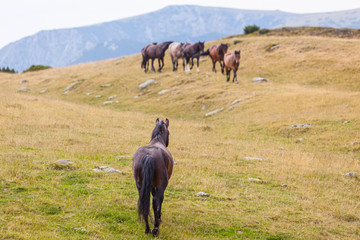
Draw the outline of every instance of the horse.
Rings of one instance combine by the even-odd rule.
[[[148,59],[146,59],[145,51],[148,47],[152,45],[156,45],[157,43],[155,42],[151,44],[149,44],[143,48],[142,48],[141,52],[142,56],[141,68],[144,68],[144,72],[146,72],[149,66],[149,62]],[[147,68],[146,66],[147,63]]]
[[[156,120],[156,124],[153,130],[150,143],[148,145],[140,147],[135,153],[133,157],[133,173],[139,194],[138,205],[138,215],[140,219],[144,220],[146,226],[145,231],[146,234],[150,233],[148,218],[150,210],[150,191],[153,196],[153,202],[152,202],[155,219],[152,231],[153,236],[158,236],[159,232],[159,227],[161,220],[161,206],[164,199],[164,192],[168,184],[168,182],[172,174],[174,161],[172,155],[167,149],[169,142],[169,120],[162,121]]]
[[[221,44],[219,45],[212,45],[207,51],[200,55],[202,56],[209,55],[212,60],[213,64],[213,66],[212,71],[216,73],[216,70],[215,65],[218,60],[221,68],[221,72],[224,73],[224,56],[227,52],[228,48],[228,44]]]
[[[187,66],[185,70],[186,72],[190,71],[193,67],[194,63],[192,59],[197,58],[197,70],[199,73],[199,60],[200,54],[204,52],[204,43],[206,42],[201,42],[199,41],[198,43],[190,44],[185,44],[184,49],[183,47],[184,56],[186,63]],[[192,64],[190,68],[189,69],[189,64],[190,58],[192,63]]]
[[[233,83],[235,79],[237,84],[238,82],[236,73],[240,64],[240,50],[238,51],[233,52],[235,53],[226,53],[224,57],[224,61],[225,71],[226,69],[227,82],[229,82],[230,78],[230,73],[232,69],[234,73],[233,81]]]
[[[183,67],[185,68],[184,58],[183,58],[184,54],[183,53],[183,49],[184,43],[182,42],[174,42],[170,44],[168,50],[169,48],[169,53],[172,61],[173,67],[173,71],[177,71],[178,65],[178,59],[181,58],[183,59]]]
[[[151,64],[152,66],[152,71],[155,72],[155,67],[154,69],[153,63],[154,59],[156,59],[157,58],[159,62],[159,67],[158,72],[162,72],[161,71],[164,66],[164,58],[165,52],[168,48],[168,47],[172,42],[173,41],[169,41],[158,44],[151,44],[145,47],[144,52],[144,60],[147,61],[150,59],[152,60]],[[145,64],[143,64],[144,68],[145,66]],[[146,72],[146,68],[145,67],[145,72]]]

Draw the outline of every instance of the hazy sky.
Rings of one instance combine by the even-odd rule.
[[[289,0],[189,0],[100,0],[1,0],[0,21],[0,27],[1,31],[0,40],[0,48],[11,42],[18,40],[26,36],[32,35],[42,30],[46,30],[62,28],[68,28],[94,24],[123,18],[153,11],[169,5],[188,4],[207,6],[227,7],[241,9],[266,10],[278,10],[296,13],[310,13],[336,11],[360,8],[360,1],[352,0],[331,1],[327,0],[299,0],[295,1]]]

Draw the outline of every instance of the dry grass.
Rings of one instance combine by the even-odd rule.
[[[1,125],[0,154],[3,166],[0,170],[1,237],[17,239],[55,238],[60,239],[132,239],[145,238],[143,226],[136,219],[136,206],[137,194],[131,173],[131,159],[120,156],[134,153],[138,147],[147,143],[156,117],[170,118],[170,150],[177,161],[165,198],[160,239],[222,239],[226,238],[263,239],[354,239],[360,236],[359,180],[342,176],[349,171],[360,172],[360,148],[350,143],[360,141],[359,70],[360,57],[352,53],[360,51],[360,40],[311,37],[248,37],[238,36],[221,40],[232,44],[236,40],[241,43],[230,46],[230,51],[242,49],[242,60],[238,74],[239,84],[225,83],[225,75],[211,73],[211,60],[205,58],[200,64],[200,73],[171,72],[172,68],[167,55],[163,73],[142,73],[139,55],[68,67],[16,75],[0,74],[0,117]],[[123,170],[123,175],[109,175],[92,172],[92,167],[106,165]],[[67,169],[55,169],[52,163],[61,157],[74,161],[74,165]],[[142,91],[138,89],[139,84],[152,77],[157,83]],[[270,83],[252,83],[251,78],[260,76],[270,78]],[[290,127],[299,123],[312,123],[311,128],[295,129]],[[74,81],[80,81],[69,93],[63,95],[63,90]],[[211,117],[204,117],[205,113],[223,107],[223,111]],[[212,194],[207,198],[195,197],[200,190]],[[270,44],[279,44],[280,48],[270,52],[265,51]],[[31,89],[26,93],[16,93],[17,89],[26,85]],[[102,105],[112,95],[117,95],[112,105]],[[246,160],[245,156],[266,158],[266,161]],[[262,183],[250,182],[248,178],[260,178]],[[158,91],[169,89],[165,94],[159,95]],[[231,106],[235,99],[244,100]],[[29,83],[20,83],[25,78]],[[47,93],[38,93],[47,88]]]

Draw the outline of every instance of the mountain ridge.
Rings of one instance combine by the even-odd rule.
[[[227,36],[241,33],[246,25],[256,24],[262,28],[277,28],[287,26],[321,26],[341,28],[343,27],[354,28],[360,27],[360,9],[355,9],[344,11],[323,13],[297,14],[275,10],[267,11],[195,6],[196,5],[172,5],[156,11],[136,16],[80,27],[51,30],[45,30],[11,43],[0,49],[0,66],[8,66],[17,70],[22,71],[34,64],[49,65],[53,67],[61,67],[81,63],[101,60],[138,53],[142,47],[150,42],[159,42],[167,40],[190,42],[199,40],[206,41],[223,38]]]

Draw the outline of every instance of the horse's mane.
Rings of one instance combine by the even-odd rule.
[[[156,125],[152,133],[151,140],[154,140],[152,139],[157,138],[157,140],[160,140],[161,138],[161,134],[164,122],[162,121],[160,121],[159,124]]]

